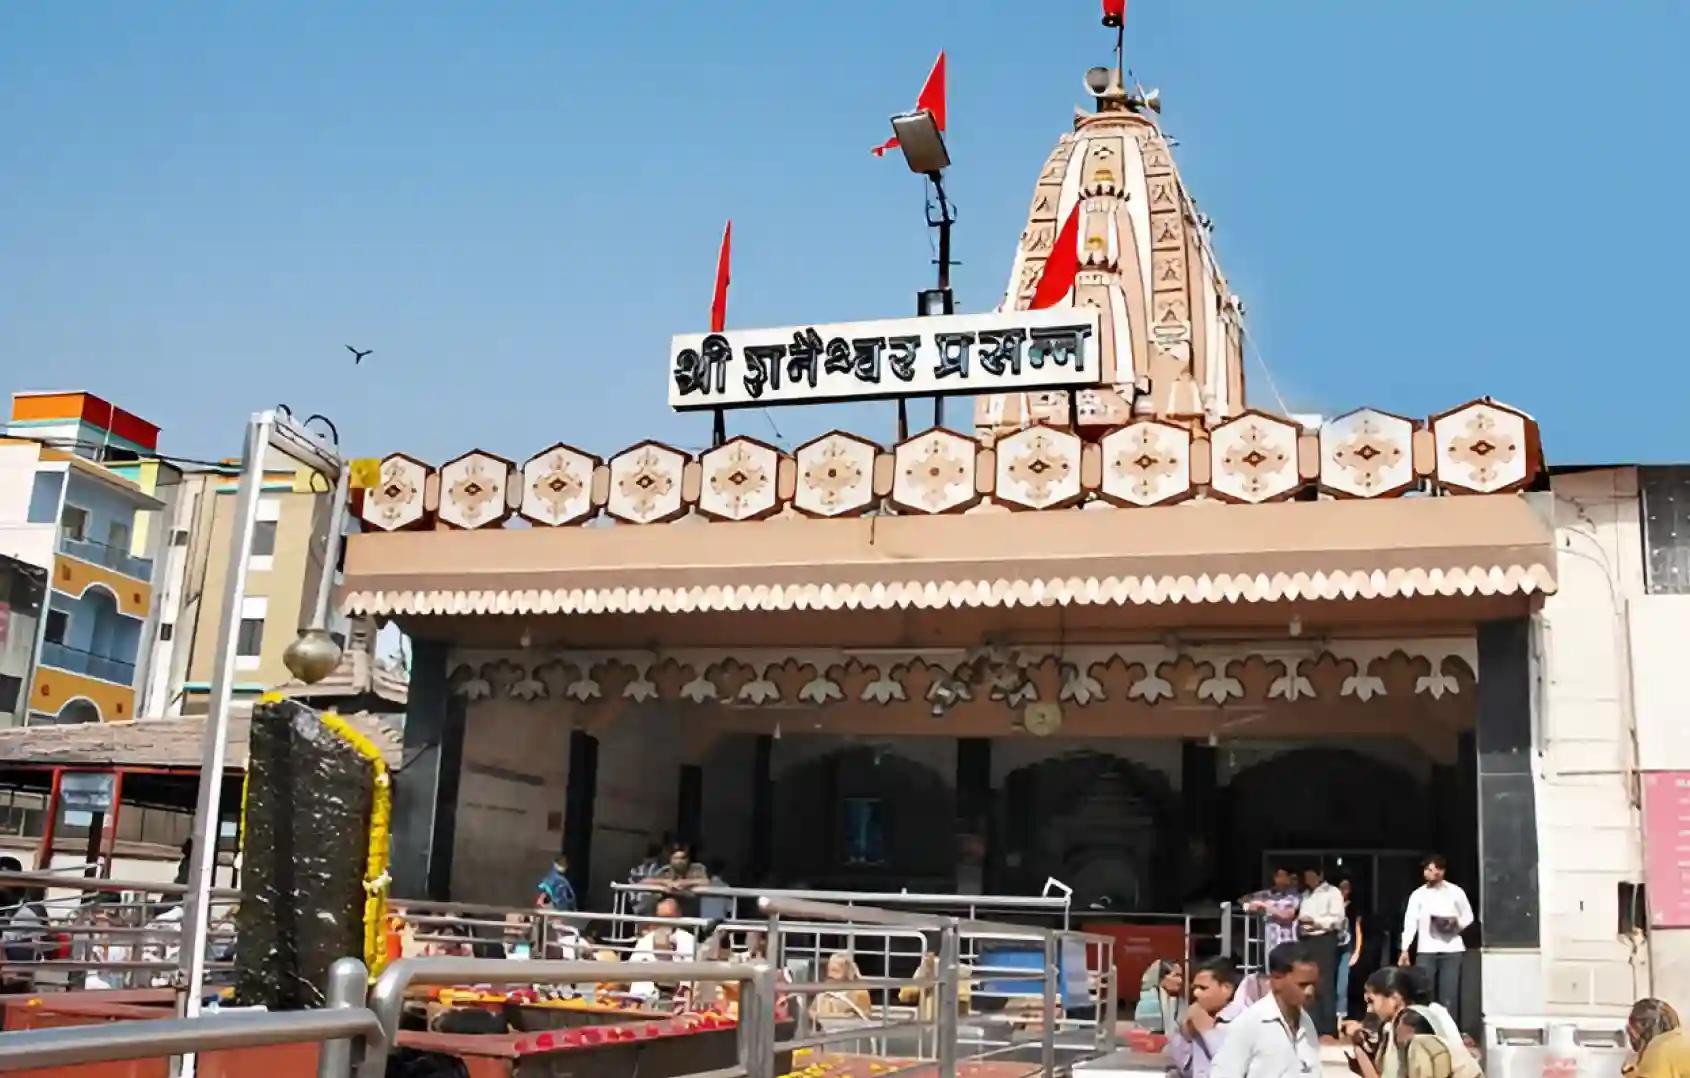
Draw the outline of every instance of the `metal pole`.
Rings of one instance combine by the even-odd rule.
[[[325,1010],[363,1008],[369,973],[363,962],[355,958],[344,957],[335,961],[329,970],[325,994]],[[318,1078],[350,1078],[354,1056],[352,1040],[324,1041],[319,1053]]]
[[[954,219],[951,213],[943,185],[942,172],[933,172],[930,176],[940,207],[940,218],[938,224],[938,272],[937,287],[947,293],[950,286],[949,270],[951,263],[951,227]],[[934,402],[934,428],[944,427],[944,396],[936,396]]]
[[[237,499],[209,707],[204,734],[188,888],[182,926],[178,978],[179,1012],[190,1019],[200,1013],[205,973],[209,909],[217,851],[222,790],[227,752],[227,734],[242,603],[264,467],[274,421],[273,412],[254,413],[247,426],[243,469]],[[193,1074],[192,1056],[184,1058],[183,1074]]]
[[[1232,946],[1233,922],[1232,905],[1231,901],[1225,901],[1220,904],[1221,918],[1220,953],[1222,957],[1231,958],[1233,953]]]
[[[940,948],[938,958],[937,983],[934,987],[936,1053],[939,1078],[955,1078],[957,1071],[957,1060],[959,977],[959,936],[957,919],[948,917],[947,923],[940,931]]]
[[[1043,983],[1043,1002],[1044,1022],[1041,1040],[1041,1063],[1042,1073],[1047,1076],[1055,1075],[1055,1030],[1057,1018],[1057,995],[1059,971],[1059,955],[1056,937],[1049,933],[1044,941],[1045,977]]]
[[[322,572],[318,587],[311,627],[326,629],[339,549],[341,542],[347,508],[350,471],[342,462],[332,495],[333,499],[324,543]]]
[[[766,961],[753,965],[753,976],[749,984],[750,1006],[740,1008],[740,1038],[741,1062],[747,1078],[775,1078],[774,1048],[776,1032],[776,969]]]

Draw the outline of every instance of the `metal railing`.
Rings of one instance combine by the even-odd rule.
[[[41,656],[42,665],[92,677],[105,681],[126,686],[133,684],[135,665],[131,662],[74,648],[61,643],[43,641]]]
[[[114,570],[130,577],[144,581],[151,581],[153,562],[150,558],[133,556],[121,548],[85,538],[80,539],[68,536],[61,537],[58,545],[59,551],[76,558]]]
[[[180,885],[41,872],[0,873],[0,888],[24,895],[23,899],[0,907],[0,920],[8,926],[6,945],[0,956],[0,972],[25,979],[37,988],[135,988],[168,984],[176,967],[181,937],[181,891]],[[212,965],[220,983],[231,979],[235,932],[231,911],[239,892],[219,890],[212,897],[220,912],[210,925],[211,943],[218,960]]]
[[[287,1012],[246,1012],[205,1014],[194,1018],[121,1021],[0,1033],[0,1072],[30,1068],[64,1067],[92,1063],[191,1055],[220,1050],[320,1042],[318,1078],[349,1078],[352,1060],[367,1055],[369,1046],[385,1046],[392,1034],[362,1001],[368,972],[358,959],[342,958],[331,967],[327,988],[328,1005],[323,1009]]]
[[[822,901],[850,907],[867,906],[883,909],[910,909],[952,914],[964,919],[977,919],[983,916],[1040,916],[1058,920],[1062,929],[1071,927],[1072,904],[1068,895],[1054,896],[1005,895],[970,895],[937,893],[837,891],[833,890],[748,888],[727,886],[706,886],[690,889],[687,893],[702,899],[720,899],[726,907],[725,920],[739,920],[757,916],[757,901],[763,897]],[[658,884],[612,883],[613,914],[636,913],[672,892]]]
[[[579,984],[650,979],[661,983],[736,982],[749,986],[749,999],[739,1009],[737,1066],[700,1073],[697,1078],[774,1078],[776,985],[774,968],[766,963],[689,962],[657,963],[477,959],[443,957],[399,960],[386,969],[369,991],[369,1006],[385,1036],[368,1040],[356,1069],[357,1078],[384,1078],[389,1050],[396,1038],[406,989],[414,985],[445,986],[462,983],[487,984]]]

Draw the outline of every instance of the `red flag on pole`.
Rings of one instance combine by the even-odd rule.
[[[1118,28],[1124,24],[1126,0],[1102,0],[1103,13],[1102,24],[1107,27]]]
[[[726,224],[721,243],[715,280],[710,319],[711,332],[718,333],[724,330],[728,287],[730,283],[730,256],[732,223],[730,218]]]
[[[939,130],[944,133],[946,126],[946,62],[945,53],[941,51],[918,97],[915,107],[916,111],[926,110],[932,114]],[[894,136],[871,151],[877,157],[883,157],[888,150],[898,147],[898,139]]]
[[[1029,309],[1043,309],[1051,307],[1067,297],[1076,279],[1078,267],[1078,229],[1080,204],[1076,202],[1058,233],[1029,305]]]

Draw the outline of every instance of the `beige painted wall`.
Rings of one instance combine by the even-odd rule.
[[[570,724],[566,704],[549,707],[494,697],[468,705],[452,867],[451,897],[458,901],[514,906],[532,905],[536,885],[562,844],[569,757]]]
[[[1614,469],[1557,476],[1554,481],[1559,591],[1547,600],[1538,620],[1539,650],[1537,792],[1542,913],[1542,950],[1535,970],[1518,954],[1501,959],[1510,974],[1494,975],[1487,955],[1486,1010],[1489,1015],[1620,1013],[1649,988],[1648,954],[1618,935],[1620,883],[1642,880],[1641,820],[1630,799],[1632,755],[1626,652],[1626,602],[1643,592],[1635,471]]]

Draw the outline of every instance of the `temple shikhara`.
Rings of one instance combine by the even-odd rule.
[[[1487,949],[1536,943],[1538,907],[1519,890],[1537,859],[1532,781],[1515,764],[1528,749],[1533,615],[1558,586],[1554,534],[1538,426],[1525,410],[1485,397],[1414,416],[1381,399],[1324,418],[1276,413],[1245,386],[1245,315],[1148,99],[1114,78],[1029,169],[1032,196],[1019,236],[1005,228],[1008,285],[996,312],[677,338],[678,391],[736,405],[747,388],[836,399],[829,377],[879,392],[972,392],[972,426],[918,431],[894,445],[841,429],[789,451],[743,435],[696,454],[627,431],[627,448],[601,459],[561,427],[540,444],[473,447],[446,461],[391,454],[355,504],[365,532],[350,539],[341,604],[347,614],[396,620],[415,642],[404,772],[394,809],[396,894],[521,905],[560,842],[602,899],[661,833],[689,836],[732,883],[1034,894],[1052,876],[1075,889],[1075,901],[1152,912],[1251,891],[1274,856],[1336,856],[1363,881],[1375,909],[1401,909],[1423,850],[1441,849],[1480,905]],[[1051,88],[1052,128],[1064,125],[1065,88]]]

